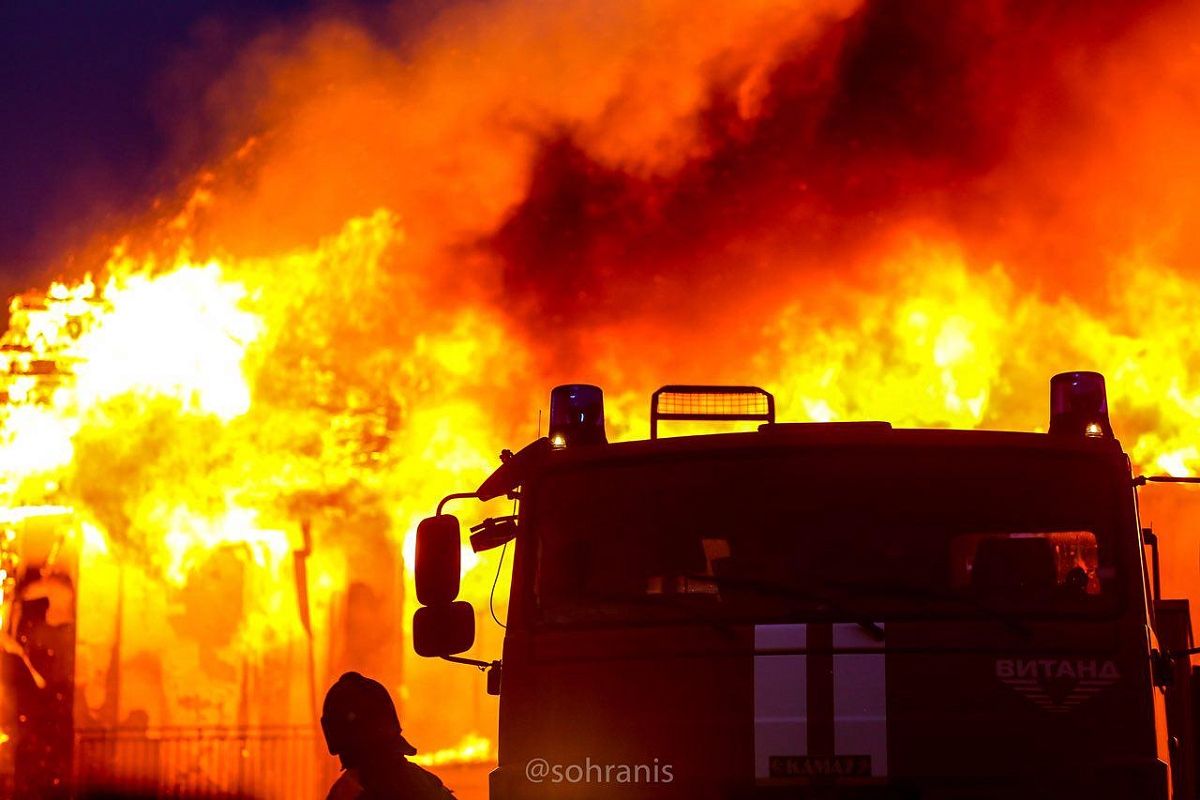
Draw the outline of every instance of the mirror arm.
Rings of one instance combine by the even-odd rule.
[[[1200,647],[1194,647],[1181,650],[1165,651],[1162,653],[1162,657],[1171,660],[1176,659],[1189,658],[1194,655],[1200,654]]]
[[[442,660],[476,667],[487,675],[487,691],[489,695],[497,696],[501,695],[502,671],[502,663],[499,659],[491,662],[453,656],[442,656]]]
[[[1150,482],[1165,483],[1200,484],[1200,477],[1168,476],[1152,476],[1140,475],[1133,478],[1133,486],[1138,487],[1143,486]]]
[[[452,493],[443,498],[438,504],[436,514],[440,516],[442,515],[444,506],[450,501],[460,499],[478,498],[478,494],[475,492],[470,492],[468,493]]]
[[[447,655],[449,656],[441,656],[442,659],[451,662],[476,667],[481,671],[485,671],[490,668],[497,667],[500,665],[501,661],[491,661],[491,662],[474,659]]]

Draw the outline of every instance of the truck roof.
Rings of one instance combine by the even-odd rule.
[[[905,428],[893,428],[886,423],[863,422],[859,423],[778,423],[760,426],[758,431],[694,435],[618,442],[601,445],[570,447],[554,453],[554,467],[617,460],[637,460],[649,457],[664,457],[709,454],[734,451],[803,448],[889,448],[976,449],[1090,454],[1101,457],[1123,454],[1120,442],[1114,439],[1081,437],[1029,432],[981,430]]]

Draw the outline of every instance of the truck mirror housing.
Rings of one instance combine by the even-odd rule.
[[[471,605],[463,600],[420,608],[413,615],[413,644],[416,654],[425,657],[440,657],[458,654],[469,650],[475,642],[475,615]]]
[[[458,519],[451,515],[438,515],[423,520],[418,526],[415,553],[415,582],[417,598],[422,605],[429,606],[452,603],[457,597],[460,589],[461,565],[461,545]]]
[[[511,455],[480,485],[477,494],[480,500],[485,501],[507,494],[525,482],[540,466],[552,449],[550,439],[542,436],[516,453]]]
[[[471,528],[472,533],[469,538],[473,552],[477,553],[487,551],[504,545],[516,538],[518,531],[517,518],[514,516],[499,518],[491,518]]]

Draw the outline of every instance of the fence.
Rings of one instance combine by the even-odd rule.
[[[323,796],[336,770],[335,760],[327,754],[319,733],[307,726],[213,727],[164,726],[152,728],[88,728],[76,730],[75,783],[83,793],[93,789],[165,797],[211,798],[224,797],[248,797],[262,800]]]

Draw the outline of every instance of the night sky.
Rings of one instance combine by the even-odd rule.
[[[107,0],[17,0],[0,4],[0,144],[0,291],[18,291],[95,232],[137,215],[156,194],[167,192],[209,156],[215,143],[180,135],[181,123],[197,113],[188,103],[202,91],[205,81],[221,73],[251,39],[281,26],[297,25],[312,13],[351,14],[378,13],[384,4],[365,0],[333,3],[317,0]]]

